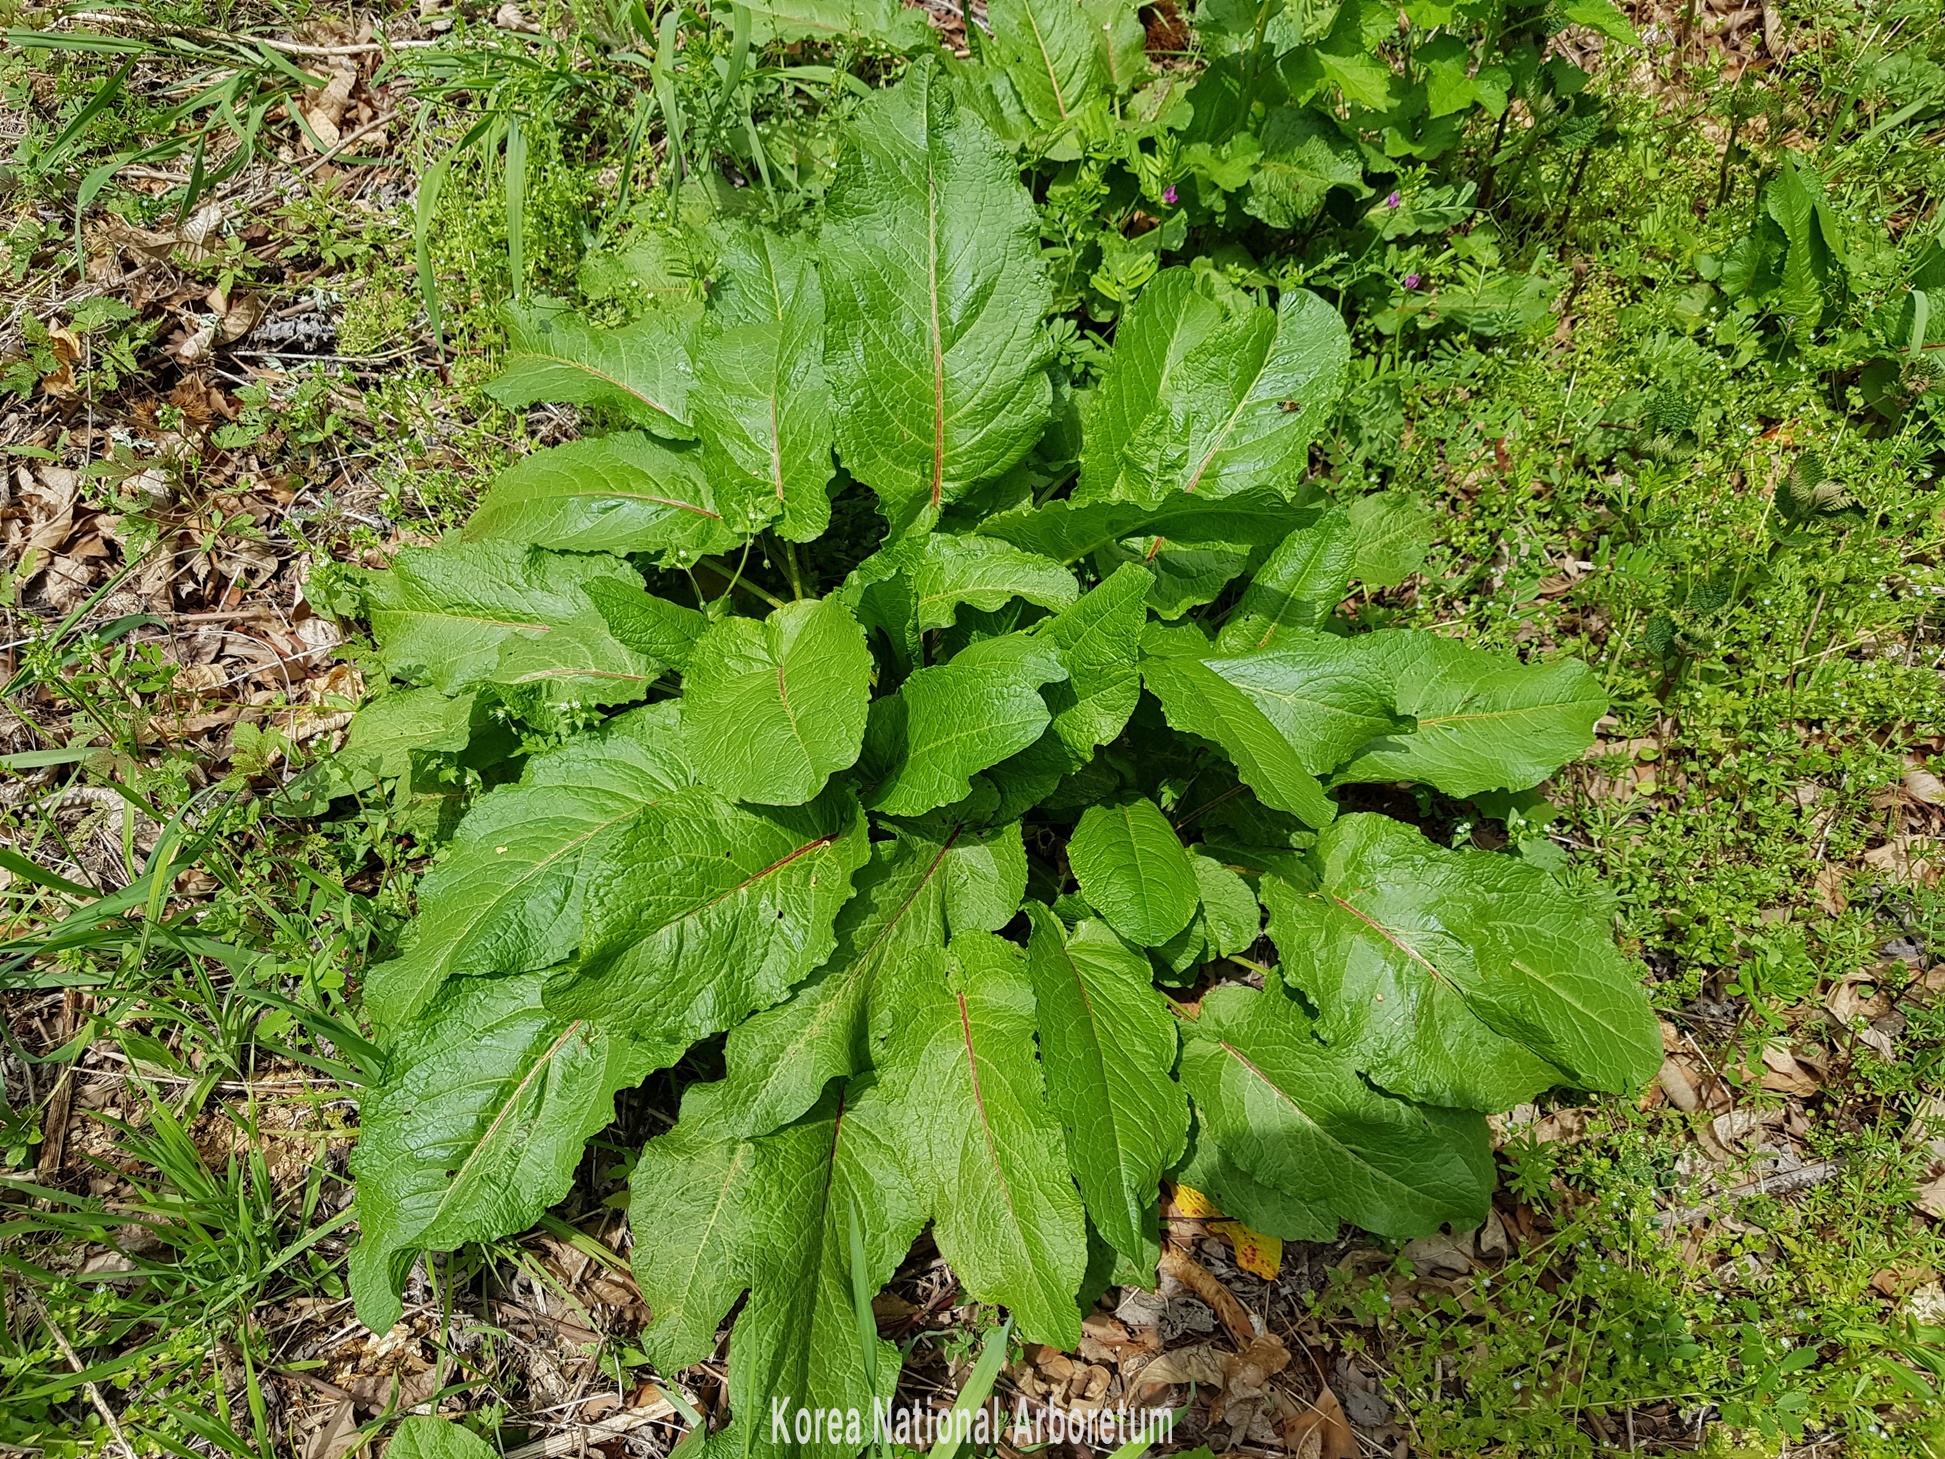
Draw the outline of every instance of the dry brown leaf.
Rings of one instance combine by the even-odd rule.
[[[1788,1048],[1778,1042],[1764,1045],[1761,1056],[1765,1069],[1761,1082],[1765,1090],[1806,1097],[1818,1093],[1821,1087],[1816,1078],[1800,1064]]]
[[[1656,1080],[1668,1098],[1669,1103],[1685,1113],[1694,1113],[1700,1106],[1700,1099],[1697,1091],[1687,1072],[1673,1056],[1664,1059]]]
[[[264,304],[259,296],[246,294],[228,302],[221,312],[221,320],[217,333],[223,343],[232,343],[243,338],[256,326],[264,312]]]
[[[315,93],[308,93],[303,116],[326,152],[337,146],[341,139],[340,125],[351,93],[358,80],[357,71],[347,63],[333,73],[327,85]],[[308,135],[304,140],[307,148],[314,147]]]
[[[1139,1370],[1135,1377],[1140,1383],[1171,1385],[1194,1383],[1202,1387],[1219,1388],[1225,1380],[1226,1372],[1223,1355],[1211,1344],[1204,1343],[1171,1350],[1159,1355]]]
[[[1816,873],[1813,882],[1821,908],[1830,916],[1839,916],[1847,909],[1848,901],[1845,888],[1847,877],[1843,869],[1826,863]]]
[[[1471,1244],[1469,1233],[1462,1244],[1459,1238],[1441,1232],[1407,1242],[1401,1253],[1419,1274],[1462,1275],[1470,1271],[1473,1265],[1469,1249]]]
[[[1902,786],[1907,796],[1921,803],[1934,806],[1945,805],[1945,782],[1927,768],[1922,760],[1915,756],[1907,758],[1909,767],[1902,778]]]
[[[1929,1096],[1919,1104],[1907,1133],[1907,1139],[1927,1150],[1933,1163],[1945,1162],[1945,1098]]]
[[[1919,1188],[1916,1194],[1915,1203],[1921,1211],[1937,1219],[1945,1220],[1945,1173],[1941,1175]]]
[[[1893,837],[1883,845],[1865,852],[1862,858],[1865,864],[1886,875],[1930,885],[1936,882],[1945,866],[1945,847],[1938,838],[1922,835],[1899,834]]]
[[[337,1402],[324,1416],[319,1425],[310,1432],[301,1449],[302,1459],[339,1459],[357,1446],[359,1429],[353,1399],[345,1398]]]
[[[1856,970],[1842,976],[1826,994],[1825,1007],[1841,1025],[1847,1027],[1859,1019],[1869,1020],[1887,1016],[1892,1010],[1892,997],[1881,985],[1878,971],[1872,968]]]
[[[1356,1459],[1359,1453],[1355,1437],[1341,1404],[1330,1388],[1324,1387],[1316,1399],[1296,1411],[1284,1426],[1285,1441],[1295,1455],[1315,1454],[1316,1459]]]

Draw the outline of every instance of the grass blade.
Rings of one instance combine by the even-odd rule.
[[[506,142],[504,185],[508,250],[512,297],[517,301],[524,293],[524,222],[528,147],[525,133],[518,118],[509,118]]]
[[[958,1436],[962,1431],[970,1432],[971,1416],[988,1401],[1004,1360],[1012,1323],[1010,1316],[1000,1328],[988,1335],[977,1361],[948,1416],[948,1436],[930,1450],[930,1459],[955,1459],[962,1444]],[[958,1417],[962,1413],[967,1416],[963,1420]]]

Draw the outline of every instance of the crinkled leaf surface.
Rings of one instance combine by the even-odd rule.
[[[540,1006],[541,974],[456,981],[393,1039],[383,1077],[361,1097],[361,1136],[352,1156],[361,1239],[352,1252],[350,1280],[359,1318],[376,1332],[387,1332],[401,1313],[399,1296],[411,1257],[420,1249],[445,1249],[523,1229],[566,1192],[586,1140],[613,1117],[613,1094],[645,1073],[628,1043],[586,1021],[561,1019]]]
[[[497,1451],[481,1439],[455,1422],[440,1418],[418,1416],[402,1419],[385,1449],[388,1459],[497,1459]]]
[[[1335,403],[1348,359],[1348,337],[1336,311],[1306,290],[1285,290],[1275,311],[1261,305],[1235,316],[1203,295],[1188,270],[1167,270],[1156,277],[1124,320],[1088,422],[1088,439],[1076,503],[1121,499],[1153,506],[1180,490],[1212,501],[1248,487],[1270,486],[1294,496],[1308,468],[1308,446]]]
[[[1097,41],[1098,22],[1094,24],[1078,0],[994,0],[987,14],[994,50],[1028,116],[1043,130],[1060,131],[1072,125],[1083,108],[1108,94],[1107,49]]]
[[[1423,781],[1451,795],[1463,797],[1494,789],[1526,789],[1541,781],[1593,744],[1593,725],[1607,710],[1607,698],[1596,676],[1577,658],[1529,666],[1512,657],[1415,631],[1374,635],[1360,644],[1362,654],[1391,680],[1393,702],[1400,714],[1416,718],[1416,730],[1378,738],[1337,774],[1344,782]]]
[[[1082,1206],[1068,1170],[1062,1129],[1047,1104],[1041,1068],[1035,1054],[1036,1021],[1033,995],[1019,948],[990,934],[969,931],[953,937],[945,979],[923,964],[898,969],[891,1006],[889,1039],[879,1067],[886,1091],[896,1102],[908,1146],[907,1160],[941,1253],[973,1297],[1010,1307],[1023,1338],[1069,1348],[1080,1340],[1080,1312],[1075,1298],[1088,1260]]]
[[[657,664],[663,664],[679,672],[685,671],[693,648],[709,626],[705,614],[649,594],[638,585],[603,577],[587,584],[585,591],[610,634],[617,641]]]
[[[724,1136],[758,1135],[777,1128],[808,1110],[830,1079],[869,1067],[867,1037],[874,996],[883,1008],[879,984],[889,968],[924,965],[942,980],[947,937],[958,930],[997,930],[1013,918],[1023,895],[1027,871],[1019,824],[979,827],[941,817],[895,827],[894,838],[873,844],[870,861],[855,876],[856,893],[836,918],[835,950],[822,968],[785,1003],[755,1015],[730,1032],[726,1049],[727,1076],[715,1083],[690,1086],[681,1107],[685,1125]]]
[[[728,1028],[781,999],[829,956],[834,946],[833,922],[851,893],[851,879],[868,854],[864,818],[849,787],[833,785],[814,802],[799,807],[761,807],[732,803],[713,790],[696,785],[647,807],[619,832],[615,857],[587,869],[581,966],[549,986],[548,1005],[567,1016],[597,1018],[646,1040],[686,1042]]]
[[[685,673],[683,723],[688,753],[698,778],[731,798],[771,805],[796,805],[813,799],[833,774],[856,762],[863,739],[873,666],[864,633],[836,597],[787,603],[763,621],[730,616],[711,626],[692,650]]]
[[[1032,902],[1027,968],[1033,987],[1050,1105],[1064,1127],[1068,1158],[1094,1224],[1103,1236],[1143,1272],[1150,1272],[1158,1250],[1156,1205],[1160,1173],[1182,1156],[1188,1121],[1187,1100],[1173,1076],[1178,1041],[1173,1019],[1152,983],[1148,959],[1099,921],[1083,920],[1069,933],[1049,907]]]
[[[1043,632],[1056,645],[1068,677],[1045,688],[1042,693],[1053,712],[1051,728],[1069,757],[1065,768],[1076,768],[1087,761],[1096,747],[1116,739],[1138,703],[1140,691],[1139,648],[1150,576],[1143,568],[1126,564],[1047,624]]]
[[[1161,945],[1187,925],[1198,905],[1199,889],[1191,862],[1175,831],[1158,807],[1148,799],[1134,799],[1115,805],[1091,805],[1081,816],[1068,845],[1068,860],[1085,898],[1116,931],[1141,946]]]
[[[611,864],[622,854],[621,834],[643,811],[689,785],[691,773],[679,753],[680,733],[674,704],[641,709],[530,761],[519,784],[498,787],[480,798],[462,822],[450,852],[425,878],[418,891],[418,912],[404,956],[375,967],[364,985],[364,1006],[384,1025],[396,1025],[415,1014],[449,975],[515,973],[547,968],[565,959],[583,942],[584,898],[596,866]]]
[[[1208,855],[1197,853],[1191,857],[1208,938],[1217,954],[1224,956],[1247,951],[1260,935],[1263,912],[1253,891],[1235,870]]]
[[[1056,611],[1072,605],[1080,593],[1072,573],[1058,563],[993,538],[936,534],[924,539],[924,549],[912,572],[912,588],[917,626],[922,632],[951,625],[961,604],[986,612],[996,611],[1017,597]]]
[[[1486,1124],[1481,1116],[1422,1106],[1376,1091],[1359,1076],[1353,1058],[1318,1041],[1301,1006],[1281,993],[1226,985],[1202,1000],[1199,1017],[1185,1026],[1180,1077],[1196,1102],[1199,1145],[1204,1136],[1258,1182],[1383,1235],[1402,1238],[1426,1234],[1448,1221],[1461,1228],[1482,1220],[1493,1184],[1493,1164]]]
[[[1272,109],[1264,122],[1261,138],[1263,153],[1251,178],[1244,210],[1276,229],[1291,229],[1320,212],[1332,187],[1346,187],[1358,195],[1369,196],[1357,143],[1347,136],[1334,118],[1311,107],[1283,106]]]
[[[1297,749],[1245,694],[1193,653],[1170,640],[1159,640],[1151,634],[1144,646],[1158,644],[1163,651],[1145,652],[1141,665],[1144,685],[1158,698],[1170,726],[1219,745],[1233,760],[1240,777],[1265,804],[1296,816],[1313,826],[1328,825],[1336,810]]]
[[[867,101],[849,131],[826,207],[820,251],[827,292],[827,370],[837,407],[836,440],[845,466],[883,498],[894,521],[904,521],[923,505],[955,500],[976,483],[998,475],[1027,453],[1048,420],[1052,393],[1045,369],[1051,351],[1042,325],[1052,298],[1039,255],[1038,217],[1014,165],[982,122],[954,105],[945,74],[933,62],[920,62],[898,86]]]
[[[638,588],[641,579],[621,561],[607,556],[564,556],[510,542],[481,542],[450,546],[400,549],[389,570],[367,575],[363,595],[385,667],[401,678],[427,680],[447,694],[494,680],[505,643],[514,638],[542,639],[566,624],[594,614],[585,587],[604,578]],[[617,642],[609,672],[629,675],[646,688],[645,661]]]
[[[1227,656],[1272,648],[1298,630],[1315,628],[1323,624],[1346,594],[1352,574],[1356,546],[1347,508],[1331,507],[1312,525],[1293,530],[1255,573],[1217,639],[1218,650]]]
[[[1284,976],[1320,1009],[1318,1030],[1324,1039],[1385,1088],[1430,1102],[1486,1110],[1507,1109],[1558,1083],[1623,1093],[1652,1077],[1661,1060],[1658,1026],[1641,993],[1637,971],[1615,948],[1607,921],[1579,894],[1528,862],[1504,854],[1441,848],[1415,830],[1381,815],[1346,815],[1322,834],[1306,860],[1313,884],[1301,887],[1268,877],[1262,885]]]
[[[711,1441],[739,1453],[850,1456],[841,1445],[776,1443],[770,1432],[769,1400],[780,1397],[797,1406],[870,1412],[873,1400],[889,1398],[900,1366],[897,1348],[877,1339],[875,1389],[866,1376],[853,1305],[850,1232],[854,1212],[865,1252],[864,1282],[874,1292],[889,1278],[923,1226],[924,1215],[905,1173],[893,1111],[867,1078],[827,1097],[807,1117],[775,1133],[752,1139],[699,1139],[683,1125],[646,1145],[631,1183],[635,1272],[654,1319],[641,1336],[645,1349],[664,1372],[706,1359],[727,1311],[746,1289],[750,1296],[731,1337],[729,1363],[732,1427]]]
[[[933,43],[932,34],[924,16],[902,7],[894,0],[751,0],[752,39],[761,44],[774,40],[831,42],[854,36],[879,41],[897,50],[908,51]]]
[[[996,537],[1059,562],[1070,563],[1126,542],[1140,560],[1154,557],[1159,538],[1183,547],[1220,547],[1267,545],[1281,541],[1308,513],[1269,488],[1248,488],[1220,501],[1206,502],[1179,496],[1151,508],[1130,502],[1102,501],[1078,506],[1066,498],[985,518],[978,528],[980,535]]]
[[[1253,1230],[1285,1240],[1333,1241],[1339,1233],[1339,1218],[1315,1186],[1299,1193],[1287,1193],[1257,1180],[1224,1153],[1206,1130],[1198,1127],[1191,1141],[1188,1156],[1172,1174],[1172,1179],[1211,1199],[1226,1216],[1240,1221]]]
[[[1038,687],[1067,677],[1056,646],[1043,638],[1011,634],[971,644],[947,663],[914,671],[896,695],[873,702],[867,739],[888,768],[869,801],[873,808],[885,814],[911,816],[955,803],[971,792],[971,776],[1033,744],[1053,717]]]
[[[578,552],[646,552],[659,561],[679,566],[738,544],[743,536],[724,523],[697,450],[673,448],[642,432],[625,432],[573,442],[535,452],[498,475],[463,532],[465,541],[504,541]]]
[[[1352,575],[1370,588],[1394,587],[1421,567],[1433,536],[1432,511],[1420,500],[1403,492],[1387,491],[1368,494],[1353,501],[1348,509],[1353,552]]]
[[[727,228],[718,235],[719,272],[726,281],[712,297],[696,352],[692,415],[702,440],[701,461],[726,518],[739,532],[753,532],[774,521],[783,537],[800,542],[818,537],[830,522],[827,486],[833,473],[831,395],[824,376],[824,300],[809,246],[759,228]]]
[[[507,307],[509,346],[503,373],[486,388],[496,401],[512,408],[547,400],[610,409],[666,438],[685,439],[691,437],[687,407],[692,378],[688,344],[688,321],[671,312],[657,312],[621,329],[596,329],[555,303]]]

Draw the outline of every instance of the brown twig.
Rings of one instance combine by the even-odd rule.
[[[78,1374],[86,1372],[85,1365],[61,1329],[30,1289],[21,1288],[20,1294],[23,1301],[35,1310],[73,1371]],[[98,1387],[92,1380],[83,1379],[82,1387],[114,1439],[129,1459],[137,1459],[137,1453],[121,1428],[116,1416],[106,1403]]]

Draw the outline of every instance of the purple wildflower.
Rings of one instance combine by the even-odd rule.
[[[1178,199],[1176,186],[1172,184],[1165,189],[1162,199],[1164,203],[1172,205],[1176,203]]]
[[[1384,201],[1384,206],[1388,209],[1396,209],[1400,206],[1402,201],[1401,195],[1398,191],[1393,191],[1388,195]]]
[[[1419,288],[1422,282],[1421,276],[1416,273],[1411,273],[1404,276],[1402,284],[1406,290],[1415,290]]]

